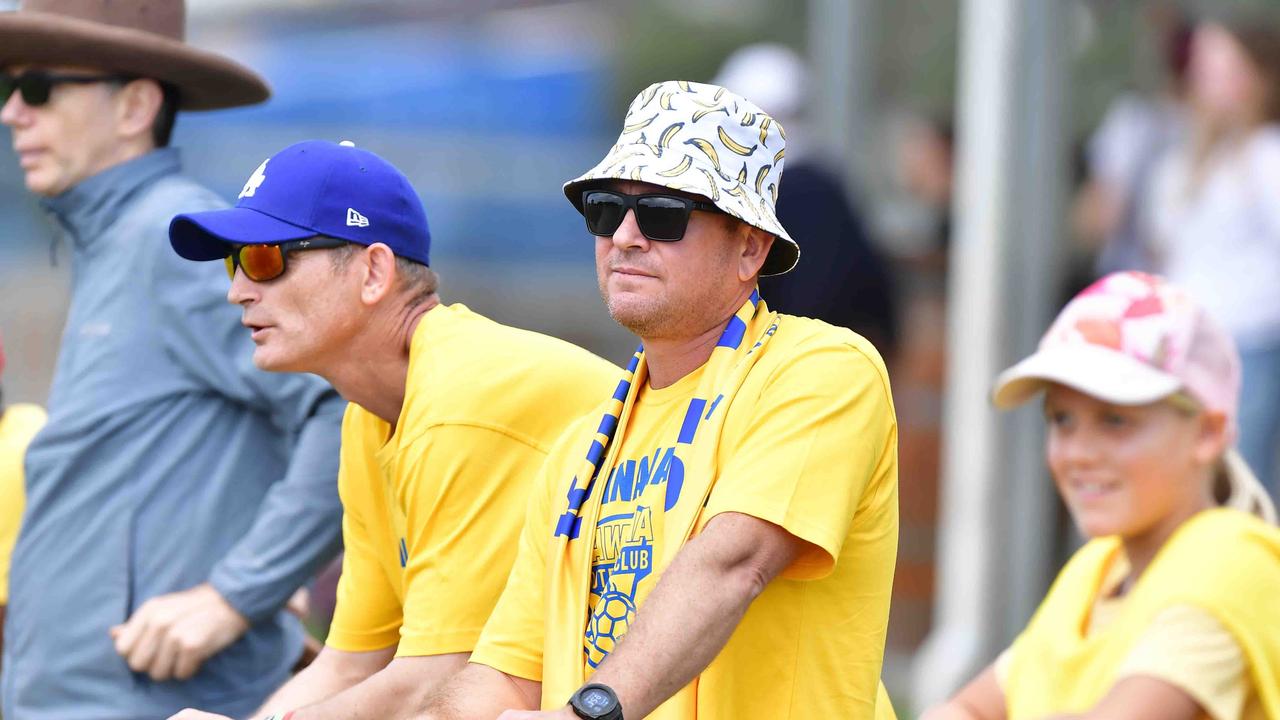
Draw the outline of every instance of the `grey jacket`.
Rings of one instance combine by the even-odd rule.
[[[49,422],[31,444],[26,459],[26,512],[13,556],[0,697],[5,719],[44,720],[163,718],[187,705],[238,717],[250,712],[283,681],[302,650],[300,623],[279,610],[292,592],[338,549],[341,512],[336,483],[341,417],[345,404],[327,384],[314,376],[269,374],[252,366],[252,343],[235,307],[225,302],[228,282],[222,263],[193,263],[180,259],[168,245],[167,226],[175,213],[225,207],[213,193],[181,175],[178,152],[166,148],[102,172],[44,203],[69,239],[72,251],[72,301],[49,400]],[[245,637],[208,661],[191,681],[158,683],[131,671],[115,650],[107,629],[126,620],[145,600],[209,581],[254,625]]]

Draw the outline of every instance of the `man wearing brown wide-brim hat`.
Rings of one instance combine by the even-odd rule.
[[[315,376],[266,374],[252,366],[252,342],[239,326],[239,312],[225,302],[227,279],[218,269],[181,261],[169,250],[167,228],[174,214],[225,207],[217,195],[182,175],[179,154],[167,145],[177,111],[233,107],[265,101],[270,91],[259,75],[232,60],[185,45],[182,0],[26,0],[16,12],[0,14],[0,121],[8,127],[26,186],[39,197],[72,252],[72,299],[49,400],[50,419],[25,456],[26,509],[12,559],[0,696],[3,717],[42,720],[164,717],[187,705],[210,708],[231,716],[247,715],[284,681],[301,652],[303,629],[281,609],[295,589],[334,551],[341,526],[336,479],[342,400]]]

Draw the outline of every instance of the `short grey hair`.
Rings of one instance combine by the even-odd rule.
[[[423,304],[438,292],[440,282],[437,273],[425,264],[396,255],[396,272],[398,279],[399,290],[408,296],[406,307],[412,308]],[[349,264],[354,256],[365,246],[355,243],[348,243],[333,250],[331,254],[332,267],[336,271],[344,270]]]

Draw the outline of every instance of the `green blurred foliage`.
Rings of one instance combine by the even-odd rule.
[[[1099,121],[1109,105],[1118,95],[1127,90],[1157,92],[1165,80],[1158,47],[1154,38],[1148,36],[1143,27],[1139,2],[1097,2],[1089,4],[1088,29],[1077,28],[1086,36],[1075,38],[1080,45],[1072,49],[1070,104],[1072,117],[1070,126],[1077,137],[1088,133]]]
[[[718,13],[713,9],[727,4],[713,0],[609,0],[617,39],[613,93],[606,100],[619,118],[633,96],[651,82],[667,79],[711,80],[728,53],[745,44],[767,41],[783,43],[806,53],[807,3],[797,0],[786,2],[746,2],[752,9],[739,17],[731,10]],[[1230,5],[1280,7],[1280,0],[1209,0],[1178,3],[1174,0],[1048,0],[1067,4],[1064,50],[1071,54],[1070,125],[1073,135],[1080,138],[1094,126],[1112,100],[1127,88],[1156,92],[1164,81],[1159,49],[1142,17],[1142,8],[1161,1],[1218,8]],[[959,46],[958,26],[964,0],[849,0],[871,2],[879,27],[867,38],[876,44],[876,92],[886,110],[902,107],[938,120],[950,120],[954,114]],[[688,11],[701,6],[709,12]]]
[[[616,79],[610,105],[620,118],[632,98],[652,82],[677,79],[706,82],[712,79],[727,56],[734,50],[744,45],[762,42],[782,43],[803,52],[806,30],[806,3],[802,1],[749,3],[754,8],[746,15],[747,23],[729,13],[718,18],[679,10],[680,4],[694,6],[706,0],[685,0],[678,2],[663,0],[645,0],[641,2],[614,0],[615,14],[618,36]]]
[[[877,69],[878,95],[905,107],[934,119],[947,120],[953,116],[956,92],[960,0],[908,0],[892,1],[880,0],[879,15],[883,24],[879,53],[880,63]]]

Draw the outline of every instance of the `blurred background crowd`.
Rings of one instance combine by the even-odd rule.
[[[779,216],[804,250],[796,273],[762,282],[762,294],[775,308],[852,327],[876,343],[888,361],[900,426],[902,532],[885,677],[902,710],[938,699],[990,659],[1026,621],[1063,559],[1078,544],[1047,479],[1034,408],[997,418],[986,398],[994,372],[1026,353],[1064,299],[1102,273],[1126,268],[1159,272],[1191,291],[1235,337],[1245,363],[1241,449],[1274,494],[1280,413],[1280,22],[1263,0],[807,0],[277,0],[189,0],[189,41],[238,58],[270,79],[276,95],[261,107],[180,117],[174,140],[193,175],[232,200],[251,167],[283,146],[308,138],[352,141],[391,160],[411,177],[427,206],[444,296],[502,321],[566,338],[621,364],[635,341],[611,321],[598,300],[588,235],[559,187],[611,143],[629,98],[650,82],[676,78],[720,83],[755,101],[787,126],[790,143]],[[68,301],[68,253],[27,192],[7,141],[0,143],[0,317],[9,357],[4,388],[6,402],[44,402]],[[315,631],[324,631],[324,603],[317,603]]]

